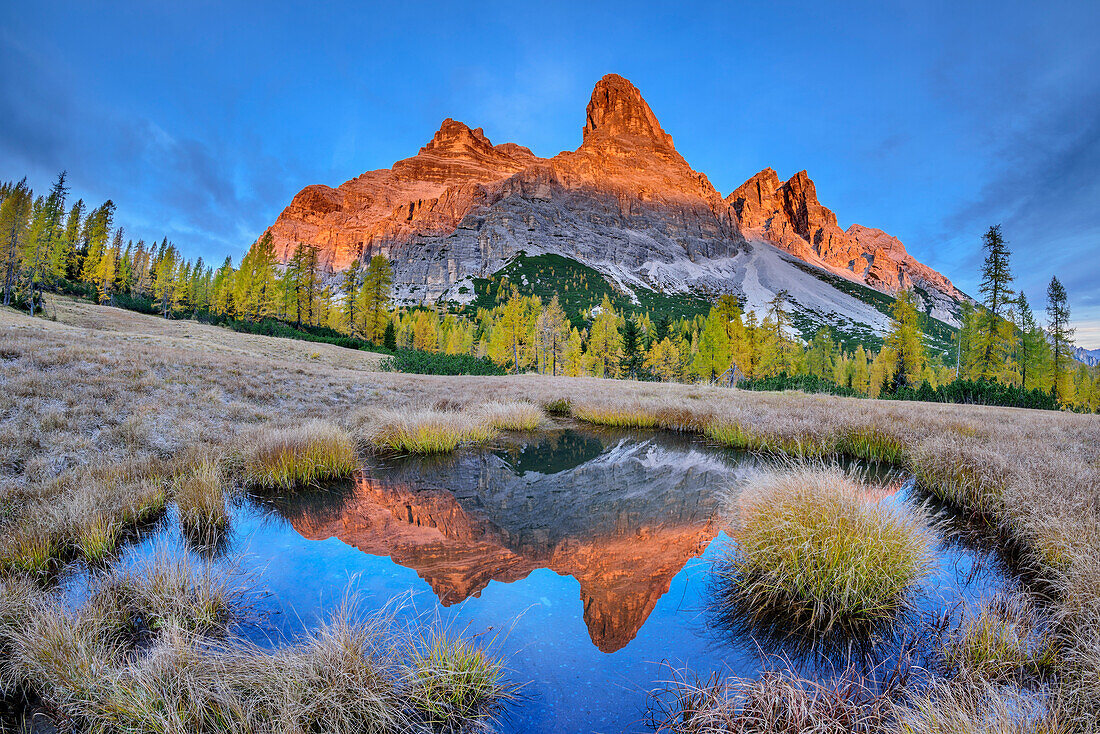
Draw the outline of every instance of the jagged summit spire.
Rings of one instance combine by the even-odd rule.
[[[672,138],[661,127],[657,119],[637,88],[628,80],[616,74],[607,74],[595,85],[586,112],[586,121],[583,131],[584,142],[605,138],[626,138],[636,142],[644,142],[656,148],[673,148]]]

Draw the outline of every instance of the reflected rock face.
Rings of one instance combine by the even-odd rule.
[[[478,596],[490,581],[514,582],[543,567],[579,581],[585,621],[594,644],[603,652],[613,652],[630,643],[685,562],[701,554],[719,531],[715,510],[720,493],[735,485],[747,466],[676,437],[657,436],[641,439],[603,433],[565,431],[490,452],[463,454],[444,461],[412,460],[371,468],[359,475],[337,509],[304,512],[287,507],[283,511],[303,537],[318,540],[334,536],[368,554],[389,556],[394,562],[417,571],[445,606]]]

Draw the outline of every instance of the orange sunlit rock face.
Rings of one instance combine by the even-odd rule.
[[[449,606],[479,595],[492,580],[508,583],[522,579],[535,569],[546,568],[578,579],[585,618],[593,643],[604,652],[615,652],[632,640],[685,562],[701,554],[717,533],[717,525],[710,517],[693,523],[613,530],[603,537],[520,544],[519,548],[509,547],[509,535],[485,520],[469,516],[447,490],[422,491],[361,475],[356,481],[355,492],[338,518],[320,522],[306,518],[292,521],[297,531],[313,541],[334,537],[366,553],[390,557],[395,563],[413,569],[429,584],[443,606]]]
[[[724,199],[704,174],[694,171],[678,152],[637,88],[624,78],[610,73],[597,83],[587,106],[580,147],[549,158],[536,157],[529,149],[512,143],[493,145],[482,131],[448,118],[417,155],[355,178],[335,188],[315,184],[300,191],[271,227],[278,259],[286,262],[301,243],[317,247],[322,265],[340,271],[355,261],[382,252],[393,262],[398,293],[407,299],[437,298],[462,278],[487,276],[518,252],[555,252],[591,263],[614,263],[645,281],[646,263],[687,261],[732,256],[753,241],[770,243],[801,259],[889,293],[918,284],[956,300],[963,297],[947,279],[909,256],[901,242],[881,231],[856,225],[840,230],[835,213],[818,203],[815,187],[804,171],[783,182],[772,169],[764,169]]]
[[[480,595],[490,581],[512,583],[543,567],[578,580],[585,621],[594,644],[603,652],[613,652],[630,643],[686,562],[702,553],[717,534],[715,488],[728,489],[738,469],[693,450],[675,450],[649,442],[622,442],[589,451],[581,444],[564,445],[568,435],[547,449],[508,456],[468,456],[442,466],[411,462],[396,470],[367,470],[356,478],[336,512],[285,513],[298,532],[313,541],[334,537],[366,553],[389,557],[397,564],[415,570],[446,607]],[[522,462],[541,466],[543,473],[527,471]]]

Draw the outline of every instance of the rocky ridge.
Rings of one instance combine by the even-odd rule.
[[[841,230],[835,214],[818,201],[815,185],[803,170],[784,182],[768,167],[726,197],[683,159],[638,90],[625,79],[611,73],[597,83],[587,107],[580,148],[546,159],[512,143],[494,145],[481,131],[448,118],[418,154],[386,169],[370,171],[335,188],[316,184],[302,189],[271,227],[278,258],[285,263],[301,243],[317,247],[323,266],[334,272],[377,253],[386,253],[394,267],[396,295],[405,302],[468,301],[471,279],[494,273],[519,253],[556,253],[594,267],[630,295],[637,287],[668,293],[714,294],[731,291],[743,297],[748,308],[760,308],[778,290],[787,290],[795,307],[825,323],[849,321],[880,331],[887,325],[881,313],[815,277],[816,268],[892,295],[902,288],[915,288],[934,316],[950,322],[963,295],[945,277],[909,256],[901,242],[880,230],[856,225]],[[811,268],[792,267],[799,261]]]

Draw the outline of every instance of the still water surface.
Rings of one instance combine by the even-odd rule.
[[[233,534],[221,562],[232,562],[267,593],[257,603],[260,620],[245,632],[256,639],[292,638],[329,614],[350,592],[366,610],[398,603],[401,619],[425,621],[465,635],[477,635],[506,660],[513,681],[526,683],[501,728],[517,732],[640,732],[648,691],[674,667],[752,677],[761,670],[760,649],[749,639],[731,637],[715,627],[706,614],[709,569],[728,541],[716,516],[720,498],[746,481],[760,460],[675,434],[565,428],[521,437],[506,437],[489,449],[463,452],[444,459],[392,459],[368,464],[354,480],[282,498],[246,501],[234,510]],[[937,572],[921,591],[920,607],[933,610],[988,595],[1012,583],[996,555],[946,537],[939,546]],[[188,553],[172,522],[161,533],[127,549],[123,562],[131,562],[170,544]],[[883,478],[885,491],[902,490],[884,501],[911,502],[902,483]]]

